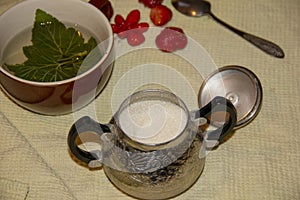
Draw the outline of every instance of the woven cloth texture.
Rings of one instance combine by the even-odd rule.
[[[189,58],[214,64],[216,68],[231,65],[243,66],[254,72],[260,79],[263,89],[263,106],[258,116],[252,123],[236,131],[231,138],[207,156],[204,172],[194,186],[183,194],[173,199],[184,200],[192,199],[211,200],[255,200],[259,199],[274,200],[300,200],[300,194],[300,78],[300,22],[300,0],[210,0],[214,14],[238,28],[275,42],[285,50],[285,59],[277,59],[266,54],[206,16],[199,18],[186,17],[176,11],[171,5],[171,0],[165,0],[164,4],[173,10],[173,20],[167,25],[181,27],[192,40],[203,47],[199,52],[202,56]],[[115,188],[106,177],[102,170],[91,171],[79,165],[70,158],[66,141],[69,129],[76,119],[88,111],[83,110],[75,113],[61,116],[46,116],[35,114],[20,107],[11,101],[4,93],[0,91],[0,199],[28,199],[32,200],[49,199],[112,199],[117,200],[132,199]],[[123,54],[116,60],[112,76],[106,87],[93,103],[98,122],[108,123],[116,108],[129,93],[139,88],[133,87],[136,82],[154,77],[171,85],[175,92],[186,101],[192,100],[188,107],[195,110],[194,103],[198,100],[185,98],[183,83],[190,85],[192,95],[197,94],[206,72],[199,75],[189,63],[175,55],[164,53],[154,49],[144,49]],[[115,14],[127,15],[130,10],[138,8],[141,12],[141,21],[149,21],[149,10],[135,0],[111,0]],[[19,2],[17,0],[0,0],[0,13]],[[181,75],[179,79],[154,69],[157,65]],[[139,87],[157,87],[146,82]],[[140,69],[147,70],[136,76]],[[125,47],[126,41],[122,41]]]

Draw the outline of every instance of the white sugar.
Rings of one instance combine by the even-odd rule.
[[[167,142],[173,139],[181,133],[185,127],[187,120],[187,114],[182,108],[177,105],[170,102],[163,101],[157,100],[150,100],[146,101],[141,101],[131,104],[120,113],[119,118],[120,125],[122,130],[132,139],[139,142],[146,144],[157,144]]]

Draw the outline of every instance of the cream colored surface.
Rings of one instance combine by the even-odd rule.
[[[300,125],[300,67],[300,25],[299,21],[300,2],[296,0],[258,0],[254,1],[244,0],[211,0],[213,12],[222,19],[239,28],[273,41],[281,46],[284,50],[286,55],[285,59],[276,59],[264,53],[216,23],[208,17],[196,18],[188,18],[178,13],[172,8],[169,0],[165,0],[165,4],[169,6],[174,12],[173,20],[167,25],[182,27],[186,32],[190,36],[207,50],[218,67],[234,64],[244,66],[255,72],[262,82],[264,93],[263,107],[258,117],[249,125],[236,131],[232,138],[208,155],[204,172],[196,184],[188,191],[175,199],[203,199],[254,200],[260,199],[287,200],[300,200],[300,137],[299,133]],[[74,162],[69,156],[66,141],[69,127],[79,115],[51,116],[43,116],[32,113],[19,107],[0,92],[0,183],[1,199],[87,199],[91,200],[102,199],[132,199],[116,189],[106,178],[103,171],[90,171]],[[104,123],[108,122],[113,112],[112,101],[120,102],[123,96],[127,96],[126,91],[114,94],[116,83],[131,69],[142,64],[154,62],[174,67],[178,71],[190,82],[196,94],[202,81],[186,63],[166,54],[153,50],[143,54],[138,52],[123,56],[116,61],[115,67],[112,78],[103,92],[95,101],[95,108],[98,120]],[[126,15],[133,7],[142,10],[142,21],[149,21],[148,15],[149,11],[135,0],[111,0],[114,7],[115,13]],[[0,0],[0,13],[19,1],[12,0]],[[172,83],[180,89],[181,83]],[[116,96],[121,99],[112,100]]]

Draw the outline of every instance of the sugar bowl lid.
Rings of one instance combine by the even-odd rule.
[[[219,96],[225,97],[232,102],[236,109],[237,113],[237,123],[234,129],[240,128],[248,124],[256,117],[260,110],[262,103],[262,97],[263,97],[261,84],[257,76],[253,72],[246,68],[239,66],[226,66],[219,69],[214,72],[205,80],[201,86],[199,93],[198,100],[199,106],[202,107],[211,101],[214,97]]]

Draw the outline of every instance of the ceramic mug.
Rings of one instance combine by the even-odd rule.
[[[6,95],[16,103],[26,109],[40,114],[53,115],[58,115],[70,113],[83,107],[95,99],[95,96],[99,95],[104,88],[109,79],[113,69],[114,58],[115,59],[113,34],[110,23],[104,14],[94,6],[87,2],[70,0],[53,0],[49,1],[39,0],[27,0],[16,5],[4,12],[0,17],[0,25],[1,29],[0,36],[0,87]],[[18,77],[9,72],[4,65],[11,60],[12,64],[17,64],[14,57],[17,52],[10,52],[7,47],[11,40],[13,41],[17,34],[24,33],[24,30],[30,30],[33,25],[35,17],[35,13],[37,9],[42,9],[64,23],[67,27],[71,26],[78,30],[82,28],[88,32],[99,42],[98,46],[103,56],[96,60],[90,69],[83,73],[72,78],[60,81],[50,82],[38,82],[26,80]],[[18,49],[22,49],[24,40],[14,43]],[[23,62],[23,57],[19,63]],[[88,39],[88,37],[83,38]]]

